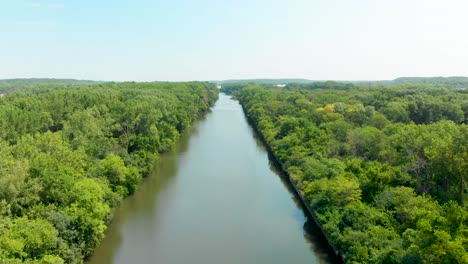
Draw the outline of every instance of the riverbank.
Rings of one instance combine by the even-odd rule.
[[[241,105],[246,118],[249,124],[253,129],[258,137],[264,145],[268,152],[270,157],[281,172],[287,179],[290,186],[294,191],[296,196],[307,213],[314,221],[321,231],[321,235],[325,238],[336,257],[340,262],[344,262],[343,254],[336,247],[331,241],[331,240],[323,228],[321,223],[318,220],[313,209],[310,207],[309,203],[297,186],[297,183],[292,178],[286,169],[283,164],[276,156],[270,145],[268,143],[265,137],[257,127],[255,123],[249,116],[244,106],[239,102]]]
[[[121,217],[119,215],[127,213],[132,208],[129,208],[129,202],[133,206],[139,206],[132,203],[141,195],[140,192],[147,192],[150,184],[152,192],[162,189],[167,183],[166,178],[156,182],[158,184],[151,184],[152,178],[171,167],[176,154],[187,150],[187,146],[190,135],[196,131],[196,127],[211,113],[214,103],[212,103],[209,108],[205,111],[187,127],[182,132],[170,148],[158,154],[158,157],[153,166],[149,171],[149,173],[144,176],[139,184],[136,192],[124,198],[120,203],[120,205],[112,209],[110,221],[106,222],[106,228],[105,235],[98,246],[94,250],[92,254],[84,259],[84,263],[106,263],[108,256],[103,257],[102,253],[98,252],[99,256],[96,260],[96,251],[102,248],[102,244],[107,244],[111,243],[111,249],[115,245],[111,242],[120,239],[116,235],[116,230],[122,223]]]
[[[117,207],[123,198],[134,194],[140,183],[157,161],[160,153],[167,151],[178,139],[181,133],[208,110],[216,100],[219,91],[213,84],[198,82],[173,83],[108,83],[96,85],[70,84],[44,85],[40,83],[29,85],[27,91],[16,92],[14,96],[5,96],[0,107],[0,155],[2,159],[0,181],[7,183],[1,191],[2,195],[0,233],[0,262],[13,263],[21,262],[80,263],[93,252],[104,236],[107,225],[112,218],[112,209]]]
[[[239,103],[222,94],[210,113],[194,127],[192,133],[185,135],[173,151],[163,155],[156,173],[147,178],[134,195],[125,200],[115,215],[114,221],[109,228],[106,237],[96,251],[89,264],[158,263],[178,263],[269,264],[281,264],[285,263],[310,264],[335,263],[332,252],[328,251],[327,242],[314,236],[320,232],[305,233],[304,229],[312,228],[312,221],[295,198],[293,190],[288,188],[285,182],[271,162],[264,146],[255,136],[255,132],[248,122]]]

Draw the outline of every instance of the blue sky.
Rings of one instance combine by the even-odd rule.
[[[138,0],[130,1],[62,0],[12,1],[0,0],[0,78],[45,77],[124,81],[184,80],[210,80],[240,78],[286,78],[299,77],[320,80],[357,80],[392,79],[401,76],[435,76],[468,75],[468,1],[460,0],[291,0],[287,1],[265,0],[238,0],[226,1],[204,0],[180,0],[162,1]]]

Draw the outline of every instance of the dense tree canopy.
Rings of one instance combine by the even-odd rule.
[[[18,79],[0,79],[0,94],[14,92],[19,90],[32,89],[36,90],[39,86],[43,87],[47,87],[61,85],[59,86],[66,87],[75,86],[81,84],[90,84],[103,83],[98,81],[83,80],[67,79],[62,79],[40,78],[33,78],[27,79],[22,78]]]
[[[234,93],[244,107],[247,115],[274,153],[314,212],[331,242],[340,251],[347,263],[468,263],[468,203],[466,199],[468,175],[468,95],[462,90],[441,88],[417,84],[392,85],[388,84],[338,84],[334,90],[334,82],[316,84],[295,84],[283,88],[253,85],[231,86],[224,91]]]
[[[399,84],[405,83],[422,84],[428,84],[446,87],[457,88],[468,88],[468,77],[458,76],[455,76],[451,77],[401,77],[396,79],[391,82]]]
[[[106,226],[112,216],[112,211],[124,197],[135,192],[138,185],[158,161],[159,153],[169,150],[182,132],[207,111],[217,98],[217,90],[213,84],[195,82],[185,83],[130,83],[70,84],[28,83],[28,88],[11,92],[0,98],[0,263],[81,263],[84,257],[88,256],[103,237]]]

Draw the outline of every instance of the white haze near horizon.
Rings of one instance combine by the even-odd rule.
[[[468,1],[456,0],[437,1],[433,0],[379,0],[331,1],[303,0],[275,1],[259,0],[218,1],[214,0],[136,1],[76,1],[66,0],[10,1],[0,0],[0,78],[67,78],[122,81],[160,81],[213,80],[265,78],[303,78],[315,80],[384,80],[404,76],[468,76],[468,36],[466,28],[468,24]]]

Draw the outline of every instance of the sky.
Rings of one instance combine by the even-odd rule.
[[[0,78],[69,78],[114,81],[173,81],[266,78],[305,78],[315,80],[385,80],[405,76],[468,76],[468,1],[462,0],[266,0],[125,0],[31,0],[0,0]]]

